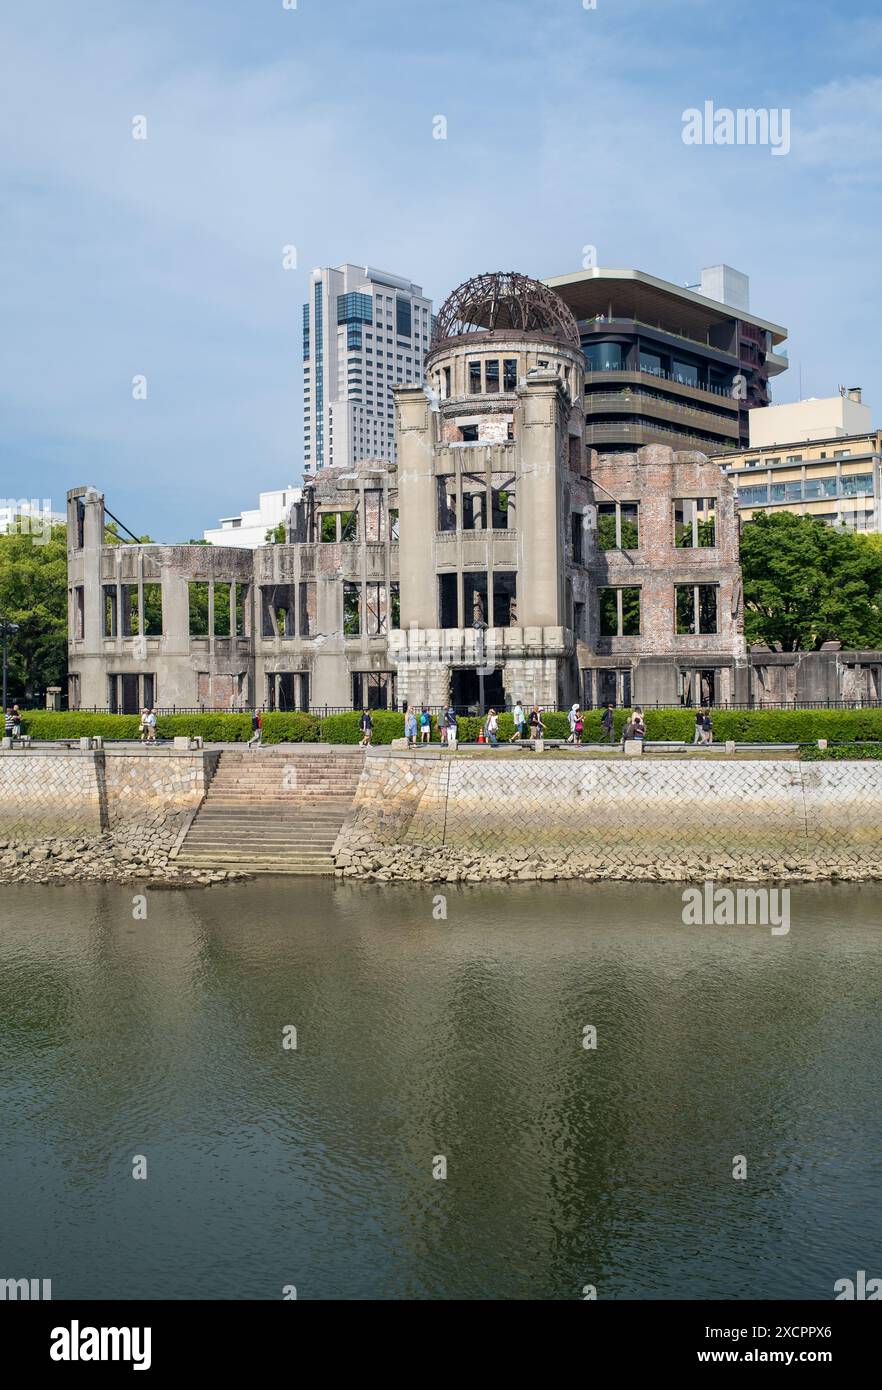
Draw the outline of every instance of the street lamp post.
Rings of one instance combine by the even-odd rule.
[[[476,619],[473,624],[476,636],[475,646],[478,663],[477,671],[479,684],[479,712],[482,717],[485,711],[484,690],[485,657],[484,650],[484,634],[488,625],[480,619]]]
[[[19,625],[0,617],[0,629],[2,629],[2,709],[4,717],[7,709],[7,684],[8,662],[8,637],[19,630]]]

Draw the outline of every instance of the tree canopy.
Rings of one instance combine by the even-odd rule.
[[[0,536],[0,618],[18,625],[18,631],[8,636],[8,699],[31,703],[50,685],[64,686],[67,668],[67,555],[66,526],[53,526],[48,538],[15,530]]]
[[[741,541],[741,561],[744,581],[745,633],[748,643],[760,643],[786,651],[817,650],[824,642],[838,639],[846,649],[882,647],[882,546],[867,542],[871,538],[788,512],[761,513],[744,526]]]

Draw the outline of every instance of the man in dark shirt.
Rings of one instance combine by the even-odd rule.
[[[601,741],[608,741],[611,745],[614,741],[614,711],[612,703],[608,702],[603,714],[601,722],[603,731]]]

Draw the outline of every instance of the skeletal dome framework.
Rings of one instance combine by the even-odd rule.
[[[540,282],[516,272],[485,273],[464,282],[447,297],[437,314],[431,344],[434,349],[455,338],[475,333],[499,331],[537,333],[579,350],[580,339],[576,321],[570,309],[558,295]]]

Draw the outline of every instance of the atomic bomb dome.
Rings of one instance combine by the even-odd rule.
[[[456,338],[490,332],[520,333],[545,337],[572,348],[580,350],[580,338],[576,321],[570,309],[558,295],[540,282],[516,272],[498,272],[479,275],[463,283],[448,296],[437,314],[431,344],[432,351]]]

